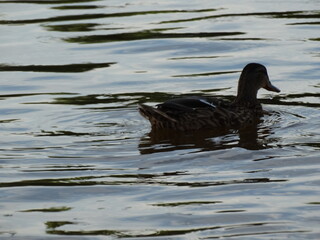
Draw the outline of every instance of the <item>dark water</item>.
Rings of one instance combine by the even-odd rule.
[[[0,5],[0,98],[1,102],[0,111],[0,239],[300,239],[320,239],[319,161],[320,157],[320,98],[319,38],[320,8],[318,0],[292,1],[171,1],[1,0]],[[154,104],[179,95],[210,95],[231,99],[236,94],[236,84],[242,67],[249,62],[260,62],[268,68],[270,80],[283,91],[277,94],[261,91],[259,97],[268,113],[257,126],[240,130],[231,130],[219,135],[207,132],[171,134],[150,132],[150,125],[137,112],[137,103]]]

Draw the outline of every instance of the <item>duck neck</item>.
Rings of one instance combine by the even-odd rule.
[[[260,105],[260,104],[257,99],[257,90],[252,88],[246,88],[245,87],[246,91],[241,91],[244,89],[239,87],[237,96],[233,102],[233,105],[246,107],[250,108],[255,107]]]

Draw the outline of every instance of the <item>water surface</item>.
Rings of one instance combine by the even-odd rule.
[[[320,9],[316,0],[300,1],[213,1],[129,1],[59,0],[53,1],[21,0],[2,0],[0,22],[0,101],[0,177],[0,239],[271,239],[319,239],[319,186],[320,110],[319,25]],[[245,129],[217,132],[178,133],[151,131],[149,123],[137,113],[137,103],[155,104],[174,97],[194,95],[214,96],[232,100],[236,92],[237,80],[242,69],[248,62],[260,62],[267,67],[271,81],[282,90],[278,95],[261,90],[259,97],[268,114],[256,125]]]

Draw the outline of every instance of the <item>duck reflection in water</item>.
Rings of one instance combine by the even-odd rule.
[[[239,78],[237,95],[232,102],[227,102],[223,100],[210,97],[194,97],[180,98],[169,100],[161,104],[158,104],[156,108],[142,104],[138,105],[140,114],[151,122],[152,130],[149,135],[151,144],[165,142],[172,144],[170,145],[180,146],[179,148],[187,147],[191,144],[195,147],[199,146],[203,149],[212,148],[212,145],[216,146],[212,140],[220,136],[224,142],[233,145],[237,138],[239,140],[237,145],[252,149],[260,148],[258,141],[258,125],[265,112],[257,99],[258,89],[263,88],[269,91],[280,92],[278,88],[271,84],[266,69],[263,65],[256,63],[250,63],[245,66]],[[240,134],[236,137],[235,132]]]
[[[227,129],[216,131],[201,130],[195,131],[178,132],[167,129],[159,131],[159,130],[153,128],[150,132],[141,138],[139,146],[139,150],[141,154],[148,154],[153,153],[187,149],[193,149],[196,151],[208,151],[238,147],[244,148],[250,150],[258,150],[272,147],[273,143],[277,142],[277,139],[271,137],[273,130],[272,128],[263,126],[263,122],[259,123],[256,123],[250,126],[238,129]]]

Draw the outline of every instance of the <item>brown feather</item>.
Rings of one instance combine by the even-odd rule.
[[[160,129],[171,129],[184,131],[187,130],[210,129],[227,128],[238,127],[251,124],[259,119],[263,112],[262,108],[256,97],[259,89],[263,87],[269,90],[279,92],[280,90],[273,86],[269,80],[266,69],[263,65],[255,63],[251,63],[244,68],[241,74],[238,85],[238,92],[237,96],[233,102],[226,102],[218,99],[201,97],[192,97],[169,100],[156,106],[156,108],[139,103],[139,113],[149,120],[153,128]]]

